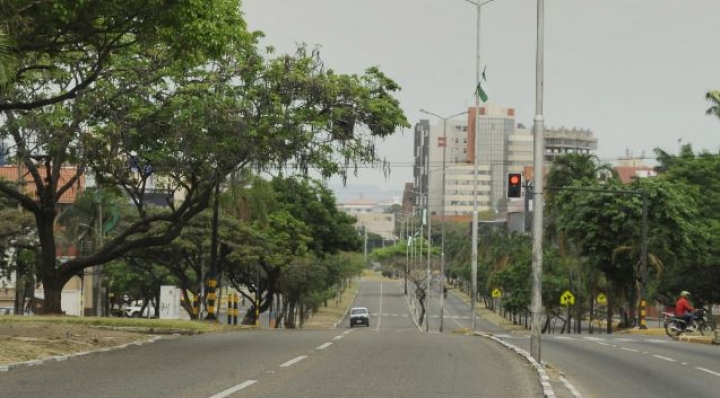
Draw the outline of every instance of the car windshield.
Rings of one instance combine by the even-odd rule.
[[[363,308],[355,308],[357,309],[352,309],[352,314],[363,314],[367,313],[367,310]]]

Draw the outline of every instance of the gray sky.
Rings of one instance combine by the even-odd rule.
[[[598,156],[609,162],[630,153],[634,156],[652,158],[655,146],[676,153],[679,139],[695,148],[717,152],[720,147],[720,120],[704,114],[710,105],[704,98],[706,91],[720,88],[720,48],[717,43],[720,0],[545,0],[545,81],[544,116],[548,127],[576,127],[591,129],[599,140]],[[262,45],[273,45],[280,53],[291,52],[298,43],[321,46],[321,54],[327,66],[340,73],[361,73],[369,66],[376,65],[403,88],[397,96],[411,124],[425,117],[418,110],[422,108],[441,115],[457,113],[474,104],[476,23],[476,6],[461,0],[243,0],[243,10],[250,29],[263,31],[266,35]],[[481,64],[486,66],[490,103],[516,109],[516,121],[531,127],[535,105],[536,0],[496,0],[482,7],[481,36]],[[379,171],[363,171],[359,178],[351,178],[346,189],[338,195],[359,197],[369,184],[399,195],[405,182],[412,182],[412,128],[379,143],[380,154],[392,163],[392,173],[386,180]]]

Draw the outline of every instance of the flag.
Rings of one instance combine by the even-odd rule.
[[[483,103],[484,103],[488,100],[488,96],[484,87],[483,88],[485,81],[486,83],[485,69],[484,69],[480,80],[476,88],[476,94]]]

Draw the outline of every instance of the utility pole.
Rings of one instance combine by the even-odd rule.
[[[531,314],[532,312],[530,351],[533,358],[541,364],[542,287],[542,269],[543,251],[542,247],[543,231],[543,182],[544,140],[543,133],[544,127],[543,104],[543,80],[544,74],[543,70],[544,42],[544,0],[537,0],[537,37],[536,60],[536,114],[534,118],[534,150],[533,183],[533,236],[532,259]]]

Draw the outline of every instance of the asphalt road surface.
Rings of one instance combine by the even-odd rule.
[[[354,306],[365,306],[371,311],[370,327],[350,328],[347,318],[334,330],[260,330],[164,339],[148,345],[136,346],[0,373],[0,396],[18,398],[96,398],[100,397],[249,398],[286,397],[290,398],[383,397],[434,398],[476,397],[511,398],[544,396],[536,369],[523,357],[487,338],[453,333],[424,333],[419,330],[412,317],[400,283],[396,281],[366,281],[361,284]]]

